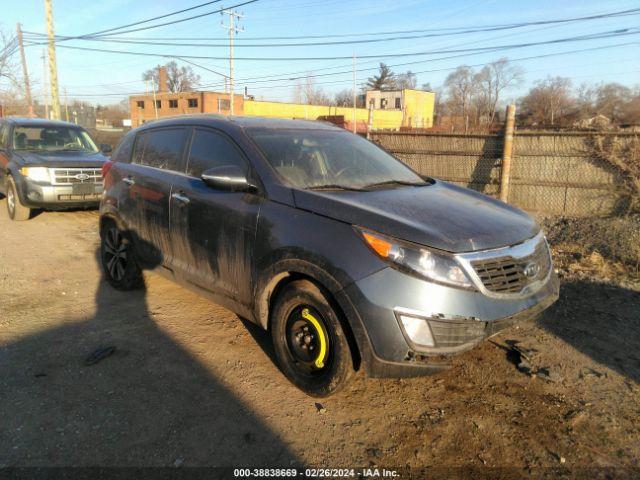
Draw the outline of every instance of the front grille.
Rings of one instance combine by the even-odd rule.
[[[55,168],[53,171],[53,180],[55,185],[70,185],[82,183],[89,183],[101,185],[103,181],[101,170],[100,168],[70,168],[66,169],[60,168]]]
[[[496,293],[519,293],[526,287],[536,281],[546,278],[551,266],[548,249],[545,241],[542,238],[531,255],[519,258],[508,256],[472,261],[471,264],[486,289]],[[527,268],[537,268],[537,272],[533,275],[531,271],[526,274]]]

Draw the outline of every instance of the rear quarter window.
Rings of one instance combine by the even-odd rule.
[[[9,128],[7,124],[0,124],[0,145],[2,148],[6,148],[8,143],[8,134]]]
[[[112,161],[124,163],[128,163],[131,161],[131,157],[135,138],[135,134],[129,134],[124,137],[116,147],[112,155]]]

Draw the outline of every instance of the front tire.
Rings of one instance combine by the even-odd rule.
[[[133,246],[129,239],[117,226],[114,221],[106,221],[101,232],[101,246],[100,250],[101,262],[106,279],[113,287],[119,290],[132,290],[144,287],[144,282],[141,270],[136,260]]]
[[[14,180],[10,175],[7,184],[7,211],[10,219],[16,221],[25,221],[29,219],[31,215],[31,209],[23,205],[20,200]]]
[[[272,311],[272,338],[275,351],[281,370],[289,380],[308,395],[321,398],[329,396],[339,391],[349,382],[354,370],[350,348],[336,312],[318,287],[307,280],[296,280],[287,285],[277,298]]]

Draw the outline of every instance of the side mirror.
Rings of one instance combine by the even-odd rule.
[[[109,154],[111,153],[113,149],[111,145],[107,144],[100,144],[100,150],[102,153]]]
[[[205,184],[213,188],[229,191],[242,191],[247,192],[254,191],[258,188],[249,181],[245,172],[239,167],[235,165],[226,165],[213,168],[207,170],[202,173],[201,178]]]

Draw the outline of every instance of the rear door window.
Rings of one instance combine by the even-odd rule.
[[[194,133],[187,164],[187,174],[191,176],[199,178],[204,171],[208,169],[221,166],[232,165],[238,166],[245,171],[247,170],[247,163],[243,155],[234,142],[223,134],[212,130],[196,129]]]
[[[184,171],[182,159],[187,136],[187,129],[183,127],[178,127],[174,128],[169,128],[150,130],[138,134],[135,144],[133,158],[133,163],[152,167],[180,172]]]

